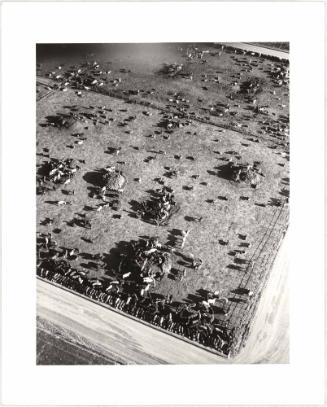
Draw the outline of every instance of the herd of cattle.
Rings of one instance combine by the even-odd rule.
[[[162,278],[162,273],[169,272],[171,265],[168,252],[163,252],[158,248],[158,241],[148,241],[135,247],[134,255],[128,265],[128,273],[121,272],[120,278],[116,280],[105,281],[97,279],[88,279],[84,271],[72,268],[68,260],[74,259],[78,254],[78,250],[58,250],[56,241],[49,235],[39,235],[37,249],[37,275],[43,278],[65,287],[94,300],[110,306],[149,323],[216,350],[229,357],[232,351],[233,337],[233,331],[217,323],[210,304],[227,300],[220,297],[218,292],[208,294],[208,299],[201,301],[182,304],[173,302],[171,296],[162,297],[151,294],[148,290],[150,280],[156,280]]]
[[[217,291],[209,292],[198,301],[174,302],[171,295],[163,296],[152,292],[151,288],[172,271],[172,248],[166,248],[155,239],[147,239],[131,244],[131,255],[122,257],[114,278],[90,278],[84,270],[72,267],[71,262],[80,256],[78,249],[61,249],[51,234],[39,234],[37,245],[37,275],[98,302],[104,304],[161,328],[210,348],[227,357],[233,356],[235,349],[235,328],[229,328],[215,318],[215,306],[226,316],[226,304],[230,300]],[[82,92],[92,90],[99,93],[111,71],[103,70],[98,62],[84,64],[81,68],[65,71],[59,66],[60,73],[53,72],[48,75],[55,82],[54,89],[66,92],[70,88],[76,91],[78,96],[83,96]],[[278,146],[285,148],[282,157],[288,158],[288,117],[268,120],[266,107],[257,103],[256,95],[262,84],[257,80],[241,82],[239,93],[243,97],[247,97],[252,104],[251,109],[260,116],[261,130],[257,133],[270,136]],[[156,195],[138,205],[135,215],[146,222],[156,225],[167,225],[170,219],[180,208],[174,197],[174,189],[164,186],[156,191]],[[38,195],[69,184],[80,167],[78,162],[72,159],[60,160],[51,158],[38,170]],[[127,182],[127,177],[114,166],[108,166],[99,171],[99,185],[93,190],[94,197],[102,201],[96,208],[97,212],[110,205],[115,211],[120,204],[119,197],[123,191]],[[253,164],[241,163],[236,152],[232,152],[236,158],[229,160],[220,173],[236,183],[243,183],[255,189],[265,177],[259,161],[253,161]],[[190,107],[189,101],[176,93],[169,98],[169,102],[173,104],[178,113],[164,112],[159,126],[166,130],[164,138],[168,139],[171,133],[175,130],[189,125],[195,113],[189,111]],[[59,115],[48,118],[48,122],[42,126],[51,126],[59,128],[70,128],[70,122],[90,120],[95,125],[99,123],[105,125],[111,123],[106,114],[110,109],[102,107],[97,113],[76,113],[75,107],[69,115]],[[289,73],[287,65],[276,63],[268,73],[275,87],[288,85]],[[194,73],[185,71],[183,64],[166,64],[162,72],[170,77],[180,76],[192,79]],[[238,113],[230,110],[230,104],[219,104],[210,107],[210,115],[224,118],[227,114],[233,117]],[[187,50],[187,60],[198,59],[204,64],[206,52],[193,47]],[[73,223],[88,229],[92,227],[90,220],[85,217],[81,219],[74,219]],[[248,303],[253,295],[252,291],[242,288],[243,303]],[[174,178],[179,174],[168,166],[165,177]],[[202,260],[192,258],[192,268],[196,270],[201,267]],[[109,202],[106,196],[109,191],[115,193],[115,201]],[[75,136],[77,146],[85,141],[78,132]],[[236,124],[228,124],[222,121],[222,128],[241,127]],[[187,230],[182,232],[181,250],[188,234]],[[120,77],[109,82],[115,87],[122,82]],[[124,126],[136,119],[131,116],[120,126]],[[67,200],[56,201],[57,205],[70,205]],[[123,91],[130,96],[141,91]],[[219,240],[220,245],[227,245],[228,241]],[[50,224],[51,219],[47,218],[42,224]],[[180,161],[181,155],[175,154],[174,158]],[[109,152],[119,154],[119,148]],[[248,196],[241,196],[240,200],[248,200]],[[260,138],[248,139],[257,143]],[[275,200],[275,204],[282,205],[281,201]],[[231,86],[240,85],[234,81]],[[75,194],[73,190],[64,193]],[[219,76],[214,81],[219,83]],[[188,160],[195,160],[190,155]],[[243,128],[237,131],[246,132]],[[221,195],[220,199],[228,199]],[[253,64],[246,69],[252,69]],[[149,112],[142,112],[147,116]]]

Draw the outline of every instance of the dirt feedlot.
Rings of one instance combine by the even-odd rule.
[[[37,52],[37,274],[41,278],[64,286],[190,341],[222,356],[235,357],[245,344],[258,303],[266,284],[272,264],[288,225],[289,171],[289,116],[288,61],[218,44],[140,44],[80,45],[39,45]]]

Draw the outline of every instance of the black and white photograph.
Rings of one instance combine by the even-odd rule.
[[[305,406],[326,404],[326,150],[326,72],[325,3],[321,0],[259,2],[239,1],[65,1],[2,2],[0,10],[1,176],[1,265],[0,404],[6,406]]]
[[[37,243],[37,364],[113,364],[244,363],[288,363],[287,247],[282,247],[288,230],[290,185],[289,166],[289,43],[261,43],[36,44],[37,75],[36,83]]]

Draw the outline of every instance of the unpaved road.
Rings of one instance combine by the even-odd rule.
[[[156,364],[160,363],[177,364],[226,363],[288,363],[288,295],[287,282],[288,260],[288,239],[286,235],[278,254],[272,271],[260,302],[246,346],[235,359],[226,359],[133,320],[50,284],[39,280],[37,284],[38,296],[38,305],[37,310],[39,319],[38,344],[38,364],[57,364],[58,354],[66,355],[66,359],[59,362],[69,364],[111,364],[115,363],[130,364]],[[57,330],[57,335],[53,336],[53,330]]]
[[[262,46],[255,45],[248,43],[224,43],[225,46],[229,46],[247,51],[260,53],[263,55],[267,55],[280,58],[287,60],[289,60],[289,53],[286,51],[277,50],[270,48]]]

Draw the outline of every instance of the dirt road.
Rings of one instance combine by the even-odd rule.
[[[247,51],[253,52],[260,53],[263,55],[267,55],[280,58],[282,59],[289,60],[289,53],[285,51],[272,49],[264,46],[260,46],[248,43],[224,43],[225,46],[229,46]]]
[[[287,256],[287,235],[277,256],[266,288],[263,293],[246,346],[237,357],[231,360],[223,358],[138,322],[42,281],[38,281],[38,296],[39,338],[38,351],[39,355],[38,364],[51,364],[51,352],[63,351],[70,354],[69,363],[74,364],[94,363],[101,364],[121,363],[126,364],[156,364],[161,363],[176,364],[191,363],[195,364],[208,363],[288,363],[288,301],[287,278],[288,261]],[[88,359],[80,355],[84,352],[92,353],[92,358]],[[53,340],[53,332],[56,328],[58,333]],[[45,359],[42,355],[48,355]]]

